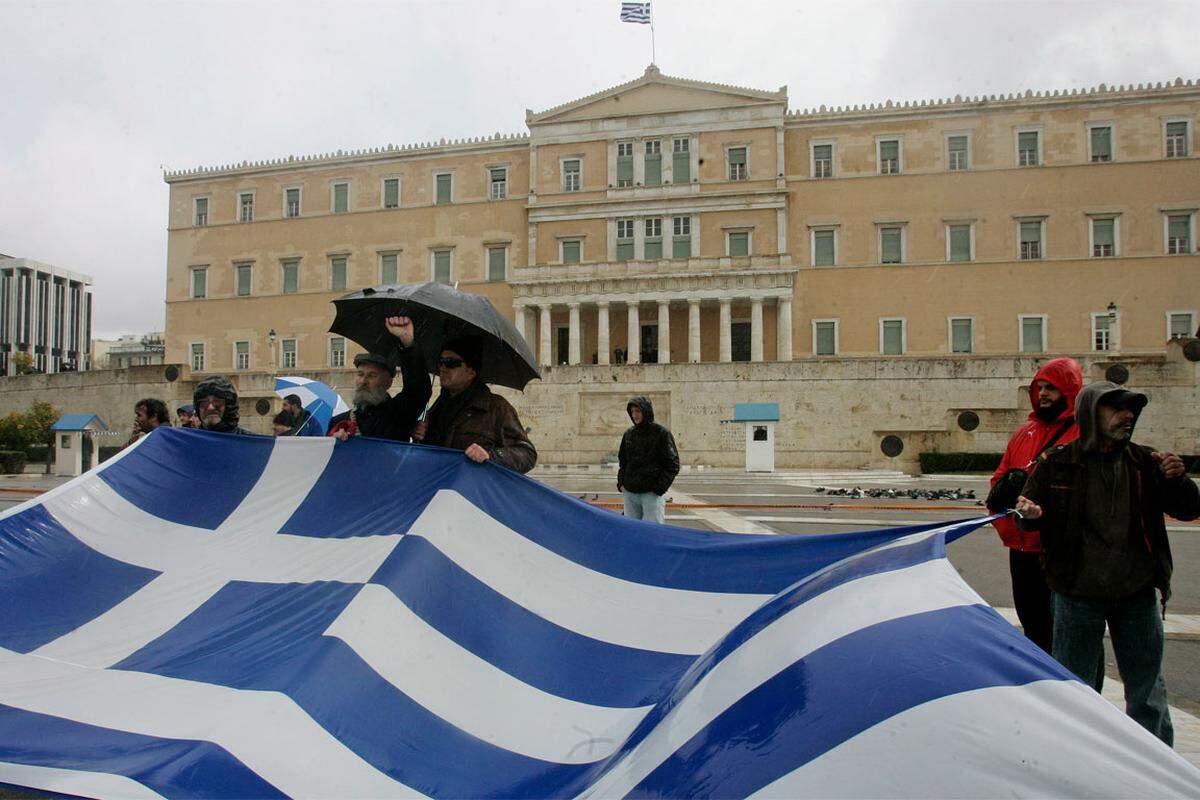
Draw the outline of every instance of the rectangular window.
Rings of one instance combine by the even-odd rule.
[[[1020,347],[1022,352],[1033,353],[1041,353],[1045,351],[1045,319],[1040,316],[1022,316],[1020,320]]]
[[[283,294],[297,293],[298,289],[298,279],[299,261],[287,261],[282,263],[283,273]]]
[[[397,178],[388,178],[383,180],[383,207],[389,209],[399,208],[400,203],[400,180]]]
[[[247,370],[250,366],[250,343],[247,341],[239,341],[235,343],[235,369],[240,370]]]
[[[209,202],[208,198],[195,198],[194,205],[194,226],[206,226],[208,221],[208,206]]]
[[[951,318],[950,323],[951,353],[968,354],[973,352],[973,318]]]
[[[616,223],[616,261],[628,261],[634,259],[634,227],[635,221],[631,219],[618,219]]]
[[[489,168],[489,197],[493,200],[501,200],[507,197],[507,168]]]
[[[1112,320],[1108,312],[1092,313],[1093,351],[1108,351],[1110,348],[1110,329]]]
[[[752,357],[752,323],[748,321],[733,321],[730,328],[731,332],[731,361],[736,362],[750,362]]]
[[[673,243],[672,258],[688,258],[692,255],[690,224],[690,217],[673,217]]]
[[[729,256],[734,257],[749,256],[749,232],[743,231],[736,231],[734,232],[729,232],[727,242]]]
[[[382,284],[394,284],[398,283],[398,253],[387,253],[380,256],[380,275]]]
[[[812,174],[814,178],[825,178],[832,177],[833,173],[833,144],[812,145]]]
[[[1020,259],[1025,260],[1038,259],[1042,258],[1042,230],[1043,226],[1041,221],[1024,221],[1019,224],[1020,234]]]
[[[948,148],[948,169],[951,171],[962,171],[969,169],[969,162],[968,147],[969,137],[965,135],[949,136],[947,140]]]
[[[284,214],[286,218],[295,218],[300,216],[301,192],[300,188],[289,188],[285,190],[285,205]]]
[[[452,202],[452,174],[448,173],[436,174],[435,181],[436,185],[435,204],[448,204]]]
[[[949,255],[948,260],[952,262],[964,262],[973,260],[972,247],[971,225],[966,224],[962,225],[948,225],[948,243]]]
[[[662,171],[661,140],[649,140],[644,143],[644,186],[658,186],[662,184]]]
[[[812,232],[813,266],[833,266],[836,262],[836,232],[832,230],[816,230]]]
[[[348,257],[344,256],[336,256],[331,258],[331,289],[335,291],[344,291],[347,287],[347,269]]]
[[[901,168],[900,161],[900,142],[896,139],[879,140],[877,145],[878,151],[879,170],[880,174],[895,174],[899,173]]]
[[[747,147],[737,147],[735,148],[729,148],[727,152],[728,166],[728,175],[730,181],[739,181],[747,179]]]
[[[191,367],[192,371],[203,371],[205,368],[205,345],[202,343],[193,343],[190,348],[191,356]]]
[[[502,246],[496,246],[487,248],[488,274],[488,281],[498,282],[506,280],[507,252],[507,248]]]
[[[196,268],[191,271],[191,298],[206,298],[206,286],[207,268]]]
[[[654,260],[661,259],[663,254],[662,235],[662,218],[654,218],[644,220],[644,258],[648,260]]]
[[[580,191],[581,185],[581,161],[578,159],[567,159],[562,162],[563,178],[563,192],[575,192]]]
[[[883,355],[902,355],[904,351],[904,319],[885,319],[880,321],[880,333],[881,339],[880,350]]]
[[[328,362],[330,367],[338,368],[346,366],[346,351],[345,338],[341,337],[331,337],[329,340],[329,355]]]
[[[1172,339],[1179,338],[1191,338],[1196,330],[1193,312],[1170,312],[1168,315],[1168,337]]]
[[[902,242],[904,230],[900,227],[881,227],[880,232],[880,261],[884,264],[898,264],[902,262],[903,250]]]
[[[561,250],[562,264],[581,263],[582,245],[582,241],[578,239],[566,239],[561,241]]]
[[[617,180],[616,184],[618,188],[632,187],[633,183],[633,142],[619,142],[617,145]]]
[[[249,192],[239,194],[239,212],[238,221],[242,223],[252,222],[254,214],[254,194]]]
[[[433,281],[449,285],[452,281],[451,269],[452,261],[452,251],[447,249],[433,251]]]
[[[1023,167],[1028,166],[1036,166],[1040,164],[1039,153],[1039,131],[1025,131],[1018,133],[1018,165]]]
[[[673,183],[689,183],[691,179],[690,174],[690,138],[683,137],[673,139],[672,162]]]
[[[1166,158],[1182,158],[1188,156],[1188,123],[1185,121],[1167,122],[1165,127],[1166,143]]]
[[[332,189],[332,209],[333,213],[346,213],[348,210],[348,195],[349,187],[348,183],[343,182],[333,184]]]
[[[1108,162],[1112,160],[1112,126],[1094,126],[1089,129],[1090,161],[1095,162]]]
[[[237,296],[249,296],[251,293],[251,285],[252,269],[250,265],[236,265],[236,292]]]
[[[1191,252],[1190,239],[1190,215],[1168,215],[1168,227],[1167,254],[1187,254]]]
[[[1115,219],[1111,218],[1103,219],[1097,218],[1091,220],[1092,234],[1092,257],[1109,257],[1115,255]]]
[[[837,326],[837,321],[833,320],[819,321],[813,321],[814,355],[820,356],[837,354],[838,335]]]
[[[280,362],[280,368],[293,369],[297,366],[297,341],[294,339],[281,339]]]

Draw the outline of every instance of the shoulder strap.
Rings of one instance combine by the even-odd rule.
[[[1066,433],[1075,423],[1074,417],[1066,421],[1058,428],[1054,434],[1040,450],[1033,460],[1036,461],[1044,454],[1048,452]]]

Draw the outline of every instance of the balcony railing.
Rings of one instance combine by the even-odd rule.
[[[513,268],[510,282],[541,280],[561,280],[624,277],[670,274],[687,274],[701,272],[775,268],[791,266],[790,258],[785,255],[773,254],[730,257],[695,257],[683,259],[640,260],[538,265]]]

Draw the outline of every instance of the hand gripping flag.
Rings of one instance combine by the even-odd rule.
[[[0,783],[91,797],[719,797],[1131,797],[1200,797],[1200,773],[1026,641],[963,582],[945,558],[945,543],[986,521],[807,537],[705,533],[627,520],[492,464],[474,465],[459,452],[365,439],[277,439],[161,428],[97,469],[0,517]]]

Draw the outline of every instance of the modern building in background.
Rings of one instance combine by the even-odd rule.
[[[48,373],[90,369],[92,317],[92,277],[30,259],[0,255],[0,375],[16,375],[23,362],[28,361],[27,369]]]
[[[95,339],[92,343],[92,369],[118,369],[136,366],[163,364],[165,349],[163,332],[153,332],[144,334],[127,334],[112,340]]]
[[[639,79],[540,113],[527,112],[528,135],[406,146],[166,173],[170,191],[165,359],[203,371],[341,368],[352,361],[354,345],[327,333],[334,297],[371,284],[439,280],[485,295],[515,320],[546,365],[759,361],[834,358],[1120,352],[1161,352],[1167,338],[1192,335],[1200,322],[1200,259],[1196,245],[1200,176],[1196,129],[1200,84],[1178,80],[1170,83],[789,111],[787,90],[762,91],[663,76],[653,65]]]

